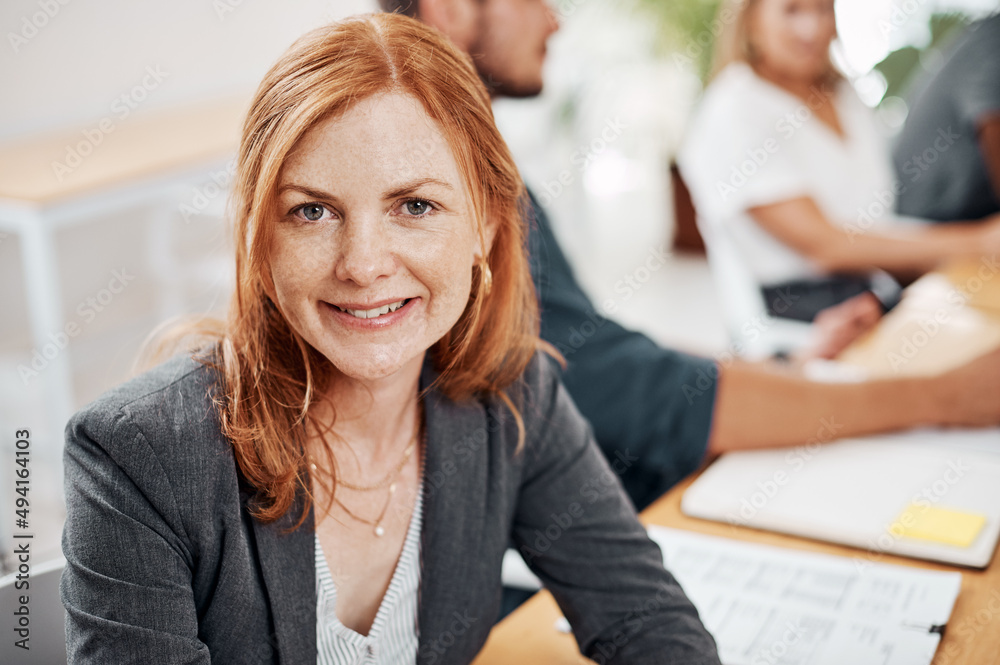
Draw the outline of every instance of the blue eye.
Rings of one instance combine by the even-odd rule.
[[[427,213],[432,208],[428,201],[417,199],[404,202],[404,206],[407,213],[416,216],[421,216]]]
[[[322,205],[316,204],[308,204],[300,208],[303,217],[310,221],[317,221],[321,219],[326,211]]]

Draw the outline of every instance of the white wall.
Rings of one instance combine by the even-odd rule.
[[[107,115],[114,100],[140,82],[147,66],[158,68],[167,76],[142,104],[142,109],[153,109],[253,89],[271,63],[295,38],[313,26],[352,14],[375,10],[376,0],[292,0],[279,2],[259,0],[171,0],[159,2],[128,0],[2,0],[0,10],[0,143],[56,127],[83,125]]]

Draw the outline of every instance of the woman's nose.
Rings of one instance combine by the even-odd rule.
[[[792,28],[795,35],[804,42],[812,44],[818,41],[824,37],[826,22],[823,17],[810,13],[804,13],[792,22]]]
[[[388,228],[380,214],[367,214],[350,217],[333,239],[338,249],[334,275],[341,281],[350,281],[360,286],[369,286],[381,277],[391,275],[396,267],[395,248]]]

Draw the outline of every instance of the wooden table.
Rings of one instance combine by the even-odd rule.
[[[870,377],[934,375],[965,363],[1000,346],[1000,256],[954,264],[943,270],[925,275],[908,288],[901,303],[884,317],[876,328],[841,354],[839,361],[866,369]]]
[[[889,314],[877,329],[847,350],[843,357],[877,375],[925,374],[947,370],[1000,345],[1000,267],[988,261],[956,265],[924,277],[909,288],[903,302]],[[931,570],[958,571],[962,573],[962,588],[933,665],[1000,665],[1000,549],[985,570],[980,571],[882,554],[878,561]],[[573,636],[556,632],[553,624],[562,615],[551,595],[544,589],[495,626],[474,665],[515,664],[567,665],[593,662],[580,655]],[[683,492],[700,475],[700,471],[675,487],[639,515],[642,522],[752,542],[849,557],[861,555],[862,550],[684,516],[680,508]],[[887,357],[916,332],[943,307],[950,313],[940,329],[920,344],[912,358],[894,369]],[[957,287],[972,298],[959,305],[954,295]]]

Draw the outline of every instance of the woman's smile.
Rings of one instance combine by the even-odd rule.
[[[377,302],[373,304],[347,303],[337,304],[320,301],[321,308],[327,313],[336,324],[346,326],[354,330],[383,330],[402,322],[417,310],[421,305],[422,298],[404,298],[394,300]]]

